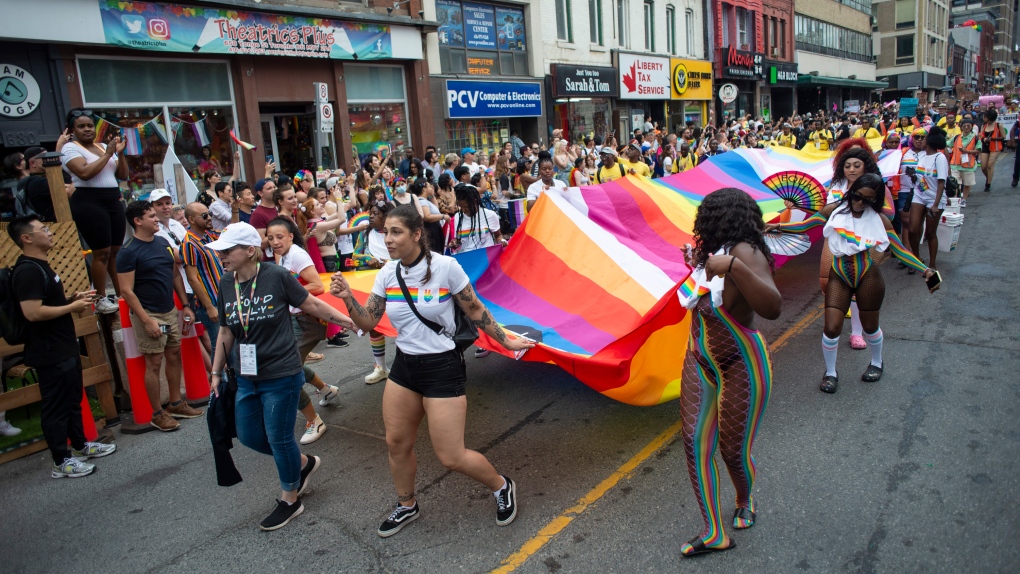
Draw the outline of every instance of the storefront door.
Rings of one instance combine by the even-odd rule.
[[[314,132],[315,114],[262,114],[261,119],[263,138],[263,148],[266,153],[267,159],[271,156],[276,165],[276,170],[292,176],[299,170],[308,170],[314,173],[317,168],[314,151]]]

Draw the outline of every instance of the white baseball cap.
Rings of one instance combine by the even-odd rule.
[[[262,240],[257,230],[248,223],[239,222],[228,225],[221,233],[219,239],[205,245],[207,248],[214,251],[225,251],[236,246],[248,246],[261,247]]]
[[[147,200],[151,203],[159,200],[165,198],[173,198],[167,189],[161,188],[156,188],[151,191]]]

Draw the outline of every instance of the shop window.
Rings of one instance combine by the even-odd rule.
[[[462,4],[459,0],[436,0],[437,20],[440,24],[438,31],[440,63],[441,71],[446,74],[491,75],[530,75],[527,65],[519,67],[518,60],[527,63],[527,41],[523,8],[477,3]],[[480,60],[491,60],[492,66],[480,65]]]
[[[573,42],[570,0],[555,0],[556,14],[557,39],[568,42]]]
[[[655,39],[654,16],[654,3],[646,0],[643,4],[643,11],[644,33],[645,38],[644,43],[644,49],[651,52],[655,52]]]
[[[483,157],[488,158],[489,154],[499,149],[503,143],[509,141],[509,124],[507,119],[487,119],[483,120],[446,120],[446,131],[448,150],[443,150],[443,153],[451,152],[458,153],[465,147],[471,147],[477,151],[477,157]]]
[[[672,55],[677,55],[676,36],[676,17],[675,8],[672,6],[667,6],[666,11],[667,39],[667,52]]]
[[[896,37],[896,65],[906,65],[913,64],[914,60],[914,34],[905,35]]]
[[[412,145],[408,128],[405,82],[402,68],[393,66],[368,66],[347,64],[344,81],[347,86],[350,129],[355,153],[361,162],[368,154],[377,152],[386,155]]]
[[[589,18],[590,42],[600,46],[604,46],[602,19],[602,0],[588,0]]]
[[[232,101],[228,65],[224,62],[196,62],[119,59],[115,60],[80,58],[78,62],[84,101],[117,103],[121,102],[161,104],[165,102],[210,101]]]

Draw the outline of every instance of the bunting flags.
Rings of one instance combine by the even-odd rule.
[[[210,141],[205,126],[205,118],[196,122],[190,124],[197,143],[199,147],[202,147],[210,145]]]

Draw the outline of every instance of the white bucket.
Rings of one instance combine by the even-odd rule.
[[[938,248],[939,252],[950,252],[956,249],[959,239],[964,218],[963,214],[955,213],[943,213],[937,230]]]
[[[947,205],[944,211],[943,210],[943,215],[950,214],[957,214],[961,213],[960,200],[959,198],[947,198]]]

